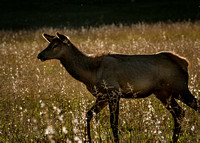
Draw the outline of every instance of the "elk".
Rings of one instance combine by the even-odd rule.
[[[44,33],[43,36],[50,44],[36,57],[42,61],[53,59],[58,59],[72,77],[85,84],[91,94],[96,97],[96,102],[86,114],[87,122],[87,141],[92,143],[90,132],[90,122],[94,114],[98,114],[103,108],[109,105],[110,115],[110,123],[115,143],[119,143],[118,128],[119,104],[120,98],[144,98],[153,94],[158,98],[171,114],[174,120],[174,127],[172,139],[172,142],[177,142],[181,128],[181,121],[183,120],[185,111],[179,106],[175,99],[177,99],[183,102],[188,106],[199,112],[200,108],[199,103],[196,98],[192,95],[188,88],[188,68],[189,62],[183,57],[171,52],[162,52],[150,55],[135,55],[113,54],[109,53],[105,54],[89,55],[83,53],[72,43],[68,37],[57,32],[55,37]]]

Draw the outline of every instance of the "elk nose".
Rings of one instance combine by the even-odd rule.
[[[42,58],[42,55],[40,54],[38,54],[37,58],[40,59]]]
[[[38,54],[37,58],[41,60],[41,61],[45,61],[46,60],[42,54],[40,54],[42,53]]]

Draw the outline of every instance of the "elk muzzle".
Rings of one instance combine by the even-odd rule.
[[[46,58],[45,57],[42,53],[42,52],[38,54],[37,58],[42,61],[46,61],[48,59]]]

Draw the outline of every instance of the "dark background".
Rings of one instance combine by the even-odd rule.
[[[44,27],[54,27],[60,28],[64,27],[71,28],[79,28],[83,26],[85,27],[105,25],[106,24],[122,24],[127,25],[135,23],[143,22],[148,23],[161,22],[159,21],[166,22],[189,21],[195,21],[200,20],[200,2],[197,0],[33,0],[29,1],[11,0],[1,0],[0,5],[0,30],[13,30],[30,29],[34,29]]]

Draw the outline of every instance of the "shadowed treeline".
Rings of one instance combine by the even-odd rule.
[[[162,1],[154,0],[73,0],[75,1],[69,0],[42,0],[24,1],[6,0],[2,0],[0,6],[0,18],[1,16],[0,29],[6,30],[33,29],[43,27],[61,27],[78,28],[84,26],[97,26],[105,24],[123,24],[128,25],[134,23],[143,22],[152,23],[152,22],[165,21],[163,22],[170,21],[174,22],[177,21],[187,21],[189,20],[194,21],[200,19],[200,9],[199,7],[200,3],[196,0],[166,0]]]

